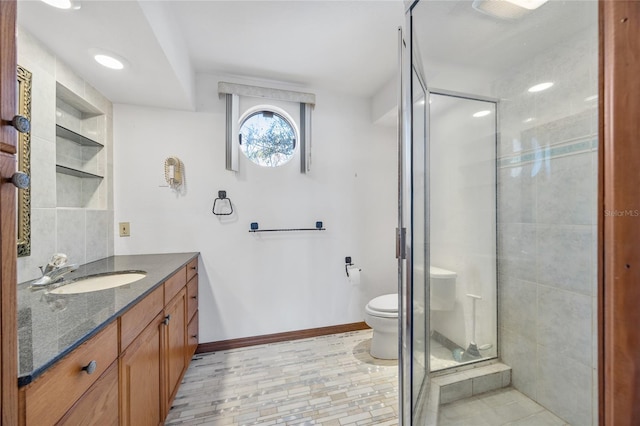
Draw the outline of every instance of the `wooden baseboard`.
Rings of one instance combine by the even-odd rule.
[[[364,322],[353,323],[323,327],[272,334],[242,338],[214,342],[202,343],[197,346],[196,353],[214,352],[218,351],[271,343],[302,339],[326,335],[369,329],[370,327]]]

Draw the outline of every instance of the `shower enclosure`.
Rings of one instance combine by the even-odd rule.
[[[598,30],[596,1],[529,1],[524,8],[521,1],[421,1],[412,2],[407,11],[407,31],[401,44],[400,182],[399,261],[400,292],[402,296],[401,411],[403,424],[421,424],[429,394],[429,376],[467,368],[467,364],[500,360],[513,368],[512,386],[571,424],[588,425],[597,422],[597,371],[596,258]],[[437,284],[433,267],[455,274],[454,292]]]

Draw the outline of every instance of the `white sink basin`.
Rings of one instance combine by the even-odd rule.
[[[67,284],[62,285],[49,291],[50,294],[74,294],[90,292],[114,288],[133,283],[145,277],[146,273],[142,271],[132,271],[130,272],[119,272],[89,276],[75,280]]]

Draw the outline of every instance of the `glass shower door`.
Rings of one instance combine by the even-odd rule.
[[[411,332],[412,352],[412,402],[414,418],[421,416],[417,408],[423,407],[420,401],[428,397],[427,383],[429,347],[428,333],[429,327],[428,273],[429,269],[428,242],[427,226],[429,213],[427,192],[428,184],[427,131],[428,104],[426,89],[417,71],[412,68],[412,145],[411,149],[412,155],[411,166],[412,170],[411,211],[412,217],[411,226],[412,234],[411,238],[413,246],[411,264],[412,271],[411,292],[411,302],[412,328]]]
[[[425,408],[429,393],[429,368],[428,364],[429,344],[428,334],[429,330],[428,251],[427,225],[428,205],[427,128],[428,108],[426,88],[418,72],[410,66],[410,41],[404,40],[400,31],[401,89],[399,119],[399,227],[398,236],[399,308],[400,355],[399,360],[400,394],[400,424],[407,425],[424,423]]]

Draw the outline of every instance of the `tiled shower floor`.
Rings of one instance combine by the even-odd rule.
[[[509,387],[481,394],[477,396],[442,405],[439,411],[438,426],[554,426],[568,426],[568,424],[544,408],[513,388]]]
[[[167,425],[229,425],[262,424],[307,425],[311,424],[334,425],[397,425],[398,375],[397,362],[376,360],[369,355],[371,329],[347,333],[196,355],[186,373],[166,422]]]
[[[433,339],[430,339],[430,366],[432,371],[434,371],[456,366],[461,364],[453,359],[452,351],[444,346],[440,343]]]

